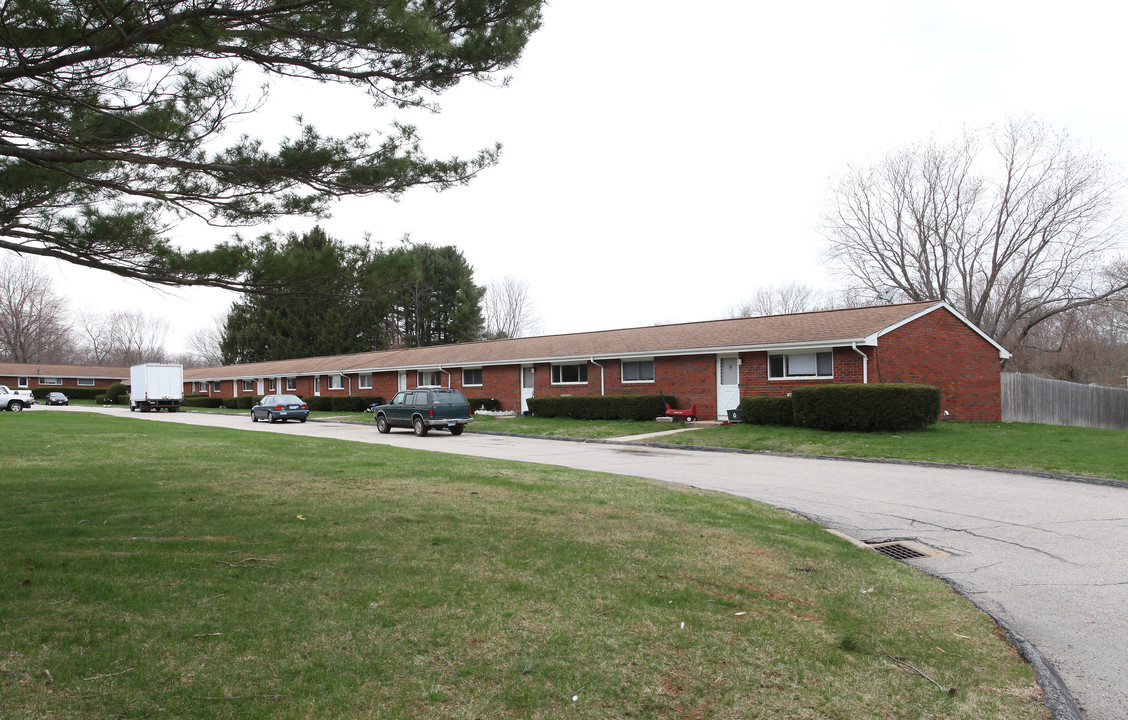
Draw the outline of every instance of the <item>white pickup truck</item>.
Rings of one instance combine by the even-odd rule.
[[[0,385],[0,410],[21,411],[29,407],[35,403],[31,390],[13,390],[5,385]]]

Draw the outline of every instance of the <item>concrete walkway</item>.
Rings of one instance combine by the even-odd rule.
[[[1124,720],[1128,715],[1128,657],[1123,643],[1128,634],[1128,563],[1123,554],[1128,545],[1128,485],[1084,483],[1017,473],[908,464],[802,458],[651,447],[627,443],[558,441],[469,432],[457,438],[440,431],[421,439],[405,431],[381,436],[371,424],[324,422],[252,425],[248,416],[151,413],[131,418],[330,438],[465,455],[546,464],[649,478],[733,494],[797,512],[859,541],[911,539],[943,551],[947,556],[914,560],[910,563],[946,580],[1015,632],[1020,649],[1028,641],[1052,663],[1076,698],[1055,695],[1052,680],[1042,683],[1057,718],[1078,718],[1077,704],[1087,720]],[[129,417],[128,411],[72,408]]]

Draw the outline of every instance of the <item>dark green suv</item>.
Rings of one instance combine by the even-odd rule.
[[[379,433],[389,433],[392,427],[412,427],[417,436],[425,436],[430,429],[447,429],[454,435],[461,435],[466,425],[473,420],[469,402],[458,389],[438,387],[421,387],[399,392],[388,404],[375,406],[374,417]]]

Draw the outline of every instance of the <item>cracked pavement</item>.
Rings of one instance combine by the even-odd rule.
[[[1128,484],[1111,486],[976,469],[703,451],[594,442],[567,442],[468,432],[458,438],[439,431],[421,439],[405,431],[381,436],[371,424],[316,422],[301,424],[251,424],[248,416],[150,413],[132,418],[331,438],[414,449],[545,464],[649,478],[737,495],[793,511],[859,541],[913,540],[949,553],[949,557],[916,559],[909,563],[949,582],[1036,647],[1061,676],[1087,720],[1122,720],[1128,716],[1128,656],[1122,642],[1128,635],[1128,564],[1122,552],[1128,547]],[[1068,701],[1056,706],[1051,688],[1043,684],[1058,718],[1077,717]],[[121,416],[122,409],[70,408]]]

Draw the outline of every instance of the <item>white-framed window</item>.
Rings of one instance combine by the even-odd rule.
[[[417,386],[442,386],[442,375],[441,371],[417,371]]]
[[[43,386],[45,385],[49,386],[53,386],[62,385],[62,379],[55,377],[40,377],[38,381],[39,385]]]
[[[328,375],[328,390],[342,390],[344,387],[344,379],[343,375]]]
[[[77,386],[82,387],[93,387],[95,384],[95,380],[92,378],[77,378],[76,381]]]
[[[372,389],[372,373],[361,373],[358,378],[358,387],[361,389]]]
[[[483,386],[483,373],[482,368],[464,368],[462,372],[462,386]]]
[[[552,365],[551,370],[551,384],[586,384],[588,380],[588,363],[578,363],[580,364]]]
[[[624,383],[647,382],[654,382],[654,360],[634,360],[632,361],[622,361],[622,379]]]
[[[266,382],[267,388],[267,393],[272,393],[276,392],[276,378],[268,378]]]
[[[254,390],[254,381],[250,379],[243,379],[241,382],[242,392],[247,393],[252,393]]]
[[[833,352],[829,351],[818,352],[783,354],[778,354],[769,355],[768,362],[769,379],[807,378],[833,378]]]
[[[286,390],[292,392],[297,391],[297,386],[296,377],[286,377]]]
[[[195,392],[202,393],[207,391],[207,381],[198,381],[194,383],[194,388]]]
[[[20,388],[25,388],[29,387],[29,377],[17,377],[17,386]]]
[[[211,387],[212,391],[217,393],[221,392],[221,387],[222,381],[211,381]]]

